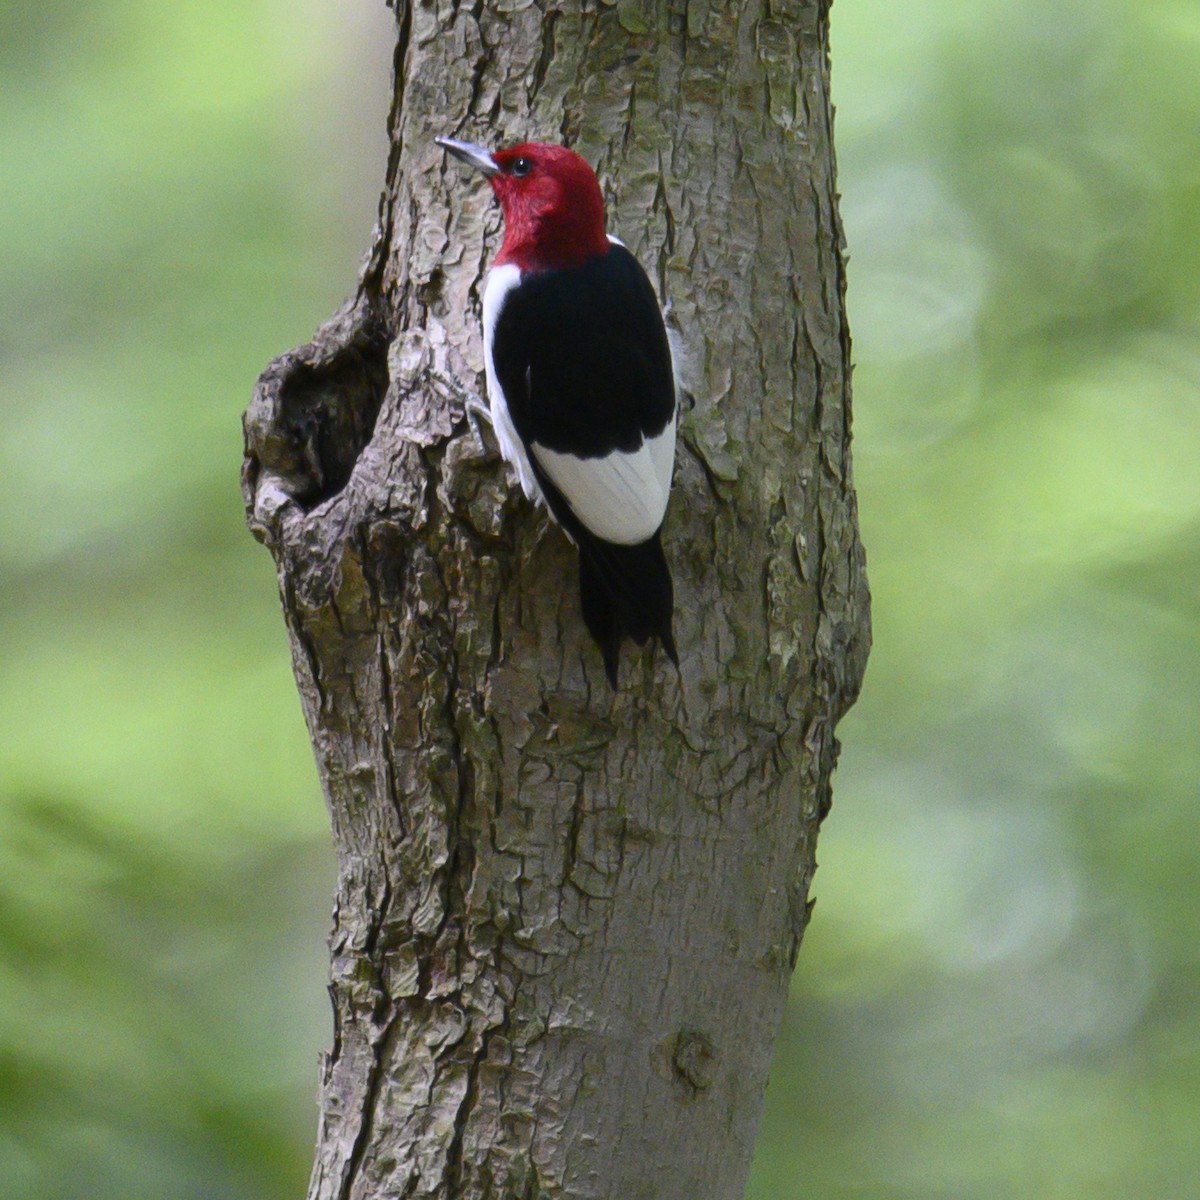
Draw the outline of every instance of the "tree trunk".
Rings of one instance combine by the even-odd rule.
[[[321,1069],[321,1122],[310,1200],[467,1197],[732,1200],[743,1191],[774,1040],[808,910],[817,828],[829,804],[835,723],[856,696],[869,643],[868,601],[849,466],[849,351],[828,93],[827,4],[790,0],[481,1],[472,7],[399,0],[390,156],[378,227],[357,295],[313,340],[266,369],[247,415],[244,483],[250,526],[275,556],[299,689],[330,811],[340,870],[331,939],[334,1040]],[[650,270],[684,335],[686,389],[675,485],[663,538],[676,582],[679,675],[661,653],[625,646],[621,687],[614,695],[579,614],[574,551],[463,420],[464,398],[481,387],[480,279],[500,225],[489,189],[443,157],[437,133],[497,145],[530,138],[568,142],[597,167],[609,202],[609,224]]]

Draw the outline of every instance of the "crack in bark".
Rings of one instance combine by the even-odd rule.
[[[367,1155],[373,1145],[371,1140],[381,1093],[381,1087],[385,1072],[385,1064],[389,1057],[388,1051],[398,1025],[399,1013],[393,1010],[379,1035],[373,1039],[374,1056],[367,1079],[362,1108],[362,1115],[357,1134],[345,1165],[337,1194],[338,1200],[350,1200]]]
[[[545,84],[550,66],[554,58],[556,49],[556,27],[562,15],[561,11],[555,8],[549,8],[545,13],[543,24],[543,37],[541,49],[533,73],[527,95],[528,103],[532,105]]]
[[[497,1027],[491,1027],[484,1030],[480,1038],[480,1044],[467,1067],[467,1082],[462,1099],[454,1117],[452,1136],[447,1150],[446,1163],[447,1195],[456,1198],[462,1193],[464,1180],[464,1145],[467,1126],[474,1108],[477,1104],[480,1073],[489,1053],[491,1038]]]

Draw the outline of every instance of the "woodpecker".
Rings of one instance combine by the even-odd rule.
[[[676,387],[669,341],[653,287],[637,260],[619,240],[606,234],[604,201],[595,173],[581,156],[562,146],[528,142],[496,151],[450,138],[436,138],[437,144],[487,177],[503,211],[504,241],[487,273],[483,297],[483,340],[490,419],[503,457],[514,468],[526,497],[546,508],[578,548],[581,609],[586,627],[599,648],[610,684],[616,689],[620,646],[627,636],[640,646],[655,637],[677,668],[678,658],[672,630],[673,584],[660,539],[673,473],[677,417]]]

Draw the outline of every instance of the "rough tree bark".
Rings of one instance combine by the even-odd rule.
[[[247,415],[244,484],[250,527],[274,554],[301,696],[331,814],[339,871],[331,944],[334,1039],[321,1071],[321,1118],[311,1200],[470,1197],[731,1200],[743,1190],[775,1036],[807,914],[817,828],[829,804],[835,723],[856,696],[868,648],[868,601],[849,464],[849,351],[831,133],[826,4],[795,0],[475,0],[397,0],[396,74],[386,191],[357,294],[312,340],[267,367]],[[597,167],[610,203],[610,224],[654,274],[689,347],[677,477],[664,538],[676,580],[681,677],[658,655],[625,647],[621,690],[612,695],[578,613],[573,549],[477,442],[462,415],[465,395],[481,388],[480,277],[500,225],[490,194],[431,143],[437,133],[496,144],[531,138],[571,143]]]

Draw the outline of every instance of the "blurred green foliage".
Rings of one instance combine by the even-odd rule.
[[[1200,205],[1200,6],[1179,0],[932,3],[893,13],[867,0],[838,0],[833,10],[840,177],[850,249],[850,312],[856,352],[856,471],[874,600],[876,644],[862,700],[841,728],[845,751],[821,845],[816,911],[800,961],[752,1186],[754,1198],[809,1197],[1090,1200],[1200,1196],[1200,927],[1194,899],[1200,849]]]
[[[115,2],[85,7],[53,0],[0,11],[0,355],[4,373],[0,420],[0,860],[0,1195],[21,1199],[176,1197],[266,1198],[302,1195],[315,1127],[316,1051],[328,1041],[324,931],[333,881],[326,821],[290,670],[269,559],[244,531],[238,482],[240,419],[253,379],[270,358],[304,339],[353,286],[381,175],[392,20],[381,4],[356,6]]]
[[[907,6],[837,0],[834,61],[856,353],[856,466],[875,603],[876,644],[863,699],[841,728],[846,748],[822,845],[818,897],[773,1078],[750,1195],[756,1200],[1189,1197],[1200,1178],[1200,929],[1193,894],[1200,840],[1200,552],[1200,8],[1191,0],[980,0]],[[323,935],[331,883],[325,817],[293,688],[268,556],[243,531],[236,479],[240,413],[260,367],[307,335],[352,286],[381,171],[390,21],[380,4],[46,3],[0,11],[0,488],[0,1193],[24,1200],[159,1196],[270,1199],[301,1194],[315,1125],[315,1054],[328,1038]]]

